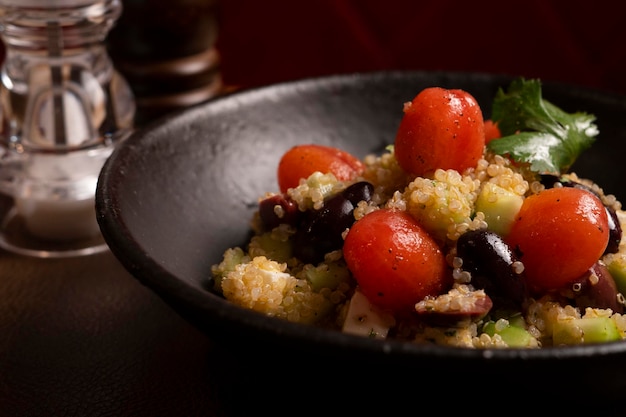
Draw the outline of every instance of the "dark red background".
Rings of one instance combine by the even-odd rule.
[[[536,77],[626,93],[626,3],[617,1],[562,1],[538,0],[516,1],[320,0],[310,1],[283,0],[221,0],[218,44],[222,57],[222,71],[225,81],[230,85],[249,87],[313,76],[360,71],[400,69],[478,71]]]

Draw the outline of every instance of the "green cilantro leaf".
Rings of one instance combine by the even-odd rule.
[[[559,174],[567,172],[580,154],[592,145],[598,133],[598,128],[594,123],[596,119],[594,115],[581,112],[567,113],[543,98],[540,80],[527,80],[519,78],[512,81],[506,93],[501,87],[496,94],[492,108],[492,119],[499,127],[502,137],[489,142],[487,146],[489,150],[497,154],[508,155],[517,162],[529,164],[531,170],[543,174]]]

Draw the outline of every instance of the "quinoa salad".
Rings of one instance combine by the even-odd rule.
[[[245,245],[225,249],[222,261],[212,266],[213,290],[234,304],[276,318],[375,339],[396,339],[412,343],[445,345],[469,348],[536,348],[617,341],[626,338],[626,239],[621,238],[626,216],[619,201],[591,179],[580,177],[569,169],[599,137],[594,115],[583,112],[567,113],[542,97],[541,81],[519,78],[495,94],[489,119],[483,116],[479,103],[466,91],[433,87],[418,92],[413,101],[398,105],[403,118],[385,151],[359,159],[340,149],[316,144],[297,145],[283,155],[277,168],[278,190],[259,190],[259,206],[251,220],[252,237]]]

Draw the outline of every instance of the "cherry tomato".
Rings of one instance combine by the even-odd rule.
[[[485,143],[484,122],[481,109],[473,96],[462,90],[431,87],[423,90],[409,103],[405,104],[404,113],[395,138],[395,153],[397,161],[404,170],[417,176],[426,177],[438,168],[447,169],[454,169],[460,172],[467,168],[474,167],[483,154]]]
[[[301,178],[307,178],[313,173],[317,171],[324,173],[332,173],[339,181],[347,181],[352,179],[364,171],[364,164],[356,157],[347,152],[334,147],[312,144],[294,146],[284,154],[279,162],[277,175],[280,191],[284,193],[290,188],[298,186]]]
[[[353,224],[346,237],[343,248],[344,259],[363,293],[371,303],[397,314],[405,314],[415,311],[415,304],[428,295],[434,296],[445,292],[451,283],[451,275],[447,269],[443,253],[427,232],[423,230],[412,216],[406,212],[389,209],[379,209],[368,214]]]
[[[508,235],[505,240],[518,255],[524,266],[529,288],[534,291],[540,293],[561,288],[577,279],[596,263],[608,245],[609,233],[608,217],[602,202],[592,193],[583,189],[568,187],[548,189],[525,199]]]
[[[489,143],[492,140],[500,138],[502,136],[499,128],[497,124],[498,123],[496,123],[489,119],[490,120],[485,120],[484,124],[485,138],[485,143]]]

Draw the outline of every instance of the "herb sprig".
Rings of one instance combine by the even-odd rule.
[[[501,87],[497,92],[492,106],[492,119],[499,127],[502,137],[488,143],[488,149],[496,154],[507,155],[517,162],[530,164],[530,169],[541,174],[550,174],[559,175],[568,171],[579,155],[591,146],[599,132],[595,122],[596,116],[584,112],[568,113],[543,98],[540,80],[529,80],[519,78],[512,81],[506,93]]]

